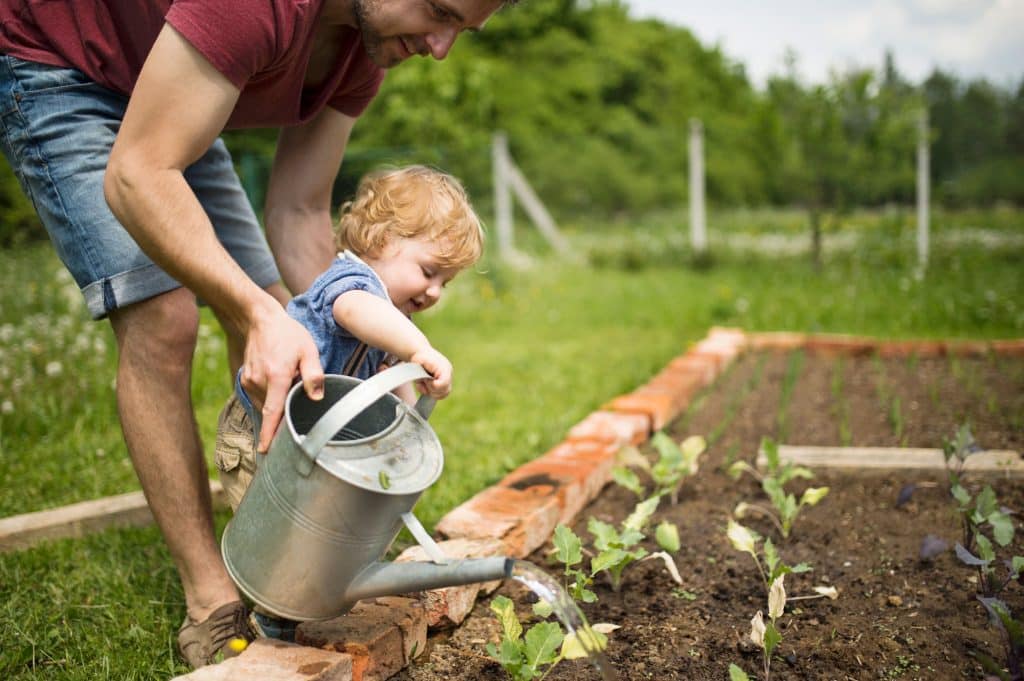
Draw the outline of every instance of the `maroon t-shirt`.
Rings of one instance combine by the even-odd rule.
[[[276,127],[307,122],[327,105],[354,118],[363,112],[377,92],[385,72],[368,58],[357,30],[346,27],[336,65],[318,86],[302,86],[312,47],[312,37],[323,0],[0,0],[0,52],[19,58],[55,66],[76,68],[103,86],[128,95],[132,91],[146,56],[165,22],[185,37],[212,65],[242,91],[227,127]]]

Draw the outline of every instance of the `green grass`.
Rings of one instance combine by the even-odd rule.
[[[860,248],[830,256],[819,273],[802,257],[780,258],[714,251],[711,267],[689,268],[684,242],[664,216],[627,233],[622,225],[567,226],[573,242],[593,248],[612,243],[631,252],[601,268],[564,264],[543,256],[527,271],[493,266],[457,278],[440,306],[423,316],[420,324],[456,366],[454,393],[436,409],[431,421],[446,450],[446,469],[440,481],[425,493],[416,511],[428,527],[459,502],[560,441],[567,429],[612,397],[633,390],[715,325],[738,326],[748,330],[785,330],[928,338],[1007,338],[1024,336],[1022,251],[1018,245],[987,251],[968,243],[947,247],[937,242],[927,275],[915,279],[913,241],[904,228],[874,217]],[[113,386],[114,346],[108,325],[89,323],[75,290],[46,246],[0,252],[0,515],[6,516],[138,489],[118,428]],[[173,657],[173,639],[184,612],[180,586],[158,534],[152,529],[112,530],[83,540],[63,541],[0,557],[0,679],[165,679],[186,669]],[[223,341],[208,312],[203,315],[203,336],[196,359],[194,397],[205,443],[212,444],[217,413],[229,391]],[[1024,234],[1024,218],[1015,214],[962,218],[972,226]],[[799,216],[780,214],[781,232],[798,230]],[[758,211],[756,230],[768,230],[772,213]],[[536,241],[522,230],[525,248]],[[729,218],[740,230],[744,215]]]

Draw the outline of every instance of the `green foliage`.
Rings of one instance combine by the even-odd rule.
[[[651,477],[655,484],[655,495],[669,495],[673,506],[678,503],[678,492],[684,478],[696,474],[700,455],[705,451],[707,446],[704,438],[700,436],[687,437],[682,443],[678,443],[662,431],[657,431],[652,438],[652,444],[658,453],[658,459],[650,470]]]

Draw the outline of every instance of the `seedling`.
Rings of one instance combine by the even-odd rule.
[[[969,424],[965,423],[960,426],[952,439],[943,439],[943,451],[947,473],[950,483],[951,489],[955,486],[960,484],[961,477],[967,458],[974,453],[981,451],[972,434]]]
[[[785,491],[784,485],[794,478],[799,477],[807,479],[813,478],[813,474],[809,469],[787,462],[781,463],[777,444],[769,438],[763,438],[762,445],[767,464],[767,471],[763,475],[743,460],[730,467],[729,474],[736,479],[745,471],[760,479],[762,488],[768,496],[774,508],[774,512],[760,505],[743,502],[736,507],[733,514],[742,519],[751,510],[756,511],[770,518],[779,530],[783,538],[788,538],[799,512],[803,507],[816,505],[829,493],[829,487],[810,487],[804,490],[798,502],[794,494]]]
[[[589,603],[597,601],[597,595],[588,589],[594,580],[583,571],[575,567],[583,561],[582,541],[572,530],[561,524],[556,527],[553,536],[553,543],[556,550],[555,556],[564,566],[563,570],[564,584],[566,590],[574,600]]]
[[[645,537],[643,530],[660,502],[660,496],[654,496],[636,505],[634,510],[624,522],[620,530],[609,524],[592,517],[588,522],[588,530],[594,537],[594,546],[599,552],[591,561],[591,576],[595,576],[600,572],[607,572],[613,591],[617,592],[621,589],[622,574],[627,566],[637,560],[644,558],[648,552],[638,544]]]
[[[504,596],[496,596],[490,606],[500,622],[503,634],[499,647],[492,643],[487,644],[486,649],[491,658],[498,662],[513,681],[530,681],[537,678],[543,679],[561,660],[586,658],[589,653],[581,643],[580,636],[589,638],[589,648],[603,650],[607,644],[607,638],[595,628],[587,627],[578,636],[574,634],[565,635],[557,622],[540,622],[534,625],[523,636],[523,628],[515,612],[513,601]]]
[[[625,448],[619,452],[618,459],[622,465],[617,466],[612,473],[613,480],[618,484],[633,492],[639,498],[645,498],[645,489],[638,476],[630,467],[641,468],[647,472],[654,483],[653,494],[658,496],[668,494],[673,505],[677,505],[679,488],[686,477],[694,475],[698,469],[700,455],[708,448],[704,438],[700,436],[690,436],[680,444],[661,431],[657,431],[652,438],[652,443],[658,453],[658,459],[652,467],[636,448]]]
[[[1003,681],[1018,681],[1024,677],[1024,622],[1013,617],[1009,608],[1004,602],[996,598],[977,597],[984,606],[988,614],[990,622],[1000,630],[1003,638],[1006,661],[1005,669],[988,655],[979,651],[974,653],[986,672]]]
[[[658,461],[652,466],[650,473],[655,485],[654,495],[668,494],[673,506],[678,503],[678,492],[683,480],[688,476],[694,475],[698,469],[700,455],[707,449],[707,443],[702,436],[689,436],[680,444],[659,430],[652,438],[652,443],[659,455]]]
[[[1000,581],[997,576],[994,565],[997,561],[995,546],[985,533],[986,528],[990,529],[995,543],[1002,547],[1008,546],[1013,540],[1015,529],[1010,513],[999,506],[994,490],[987,484],[975,498],[961,484],[954,484],[952,491],[961,521],[964,542],[955,544],[956,556],[964,563],[977,569],[979,578],[978,591],[982,596],[993,597],[1019,576],[1024,568],[1024,557],[1015,556],[1007,562],[1008,574],[1007,579]]]
[[[776,624],[777,619],[782,615],[787,600],[784,585],[784,575],[780,575],[773,580],[769,590],[768,601],[769,620],[765,622],[763,612],[759,610],[751,620],[751,631],[749,635],[750,640],[763,651],[763,668],[765,681],[770,681],[771,662],[772,654],[782,640]],[[749,675],[735,664],[730,664],[729,670],[731,681],[749,681]]]
[[[762,547],[763,563],[758,551],[758,543],[762,541],[762,537],[756,532],[730,519],[727,529],[727,536],[734,548],[751,555],[756,564],[766,590],[770,594],[770,584],[783,575],[791,573],[795,574],[811,571],[811,566],[805,563],[800,563],[794,566],[789,566],[783,562],[770,538],[764,538]]]

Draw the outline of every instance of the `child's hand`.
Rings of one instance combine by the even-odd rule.
[[[443,399],[450,394],[453,371],[452,363],[442,354],[433,348],[429,347],[413,354],[410,361],[421,365],[433,378],[417,381],[417,385],[421,393],[428,395],[435,399]]]

